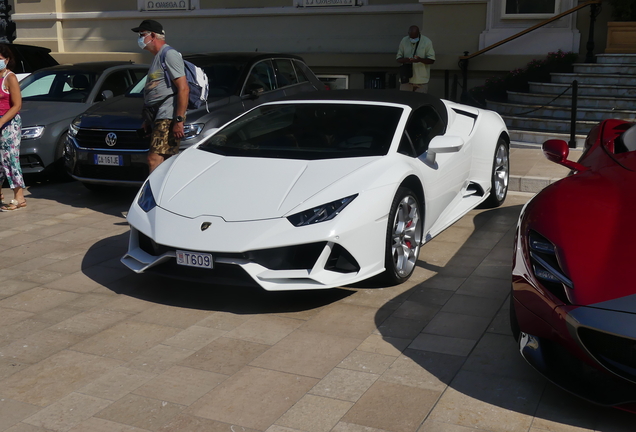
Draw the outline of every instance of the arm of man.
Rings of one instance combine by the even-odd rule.
[[[401,41],[399,45],[398,51],[396,57],[396,61],[401,64],[409,63],[413,63],[411,59],[407,57],[405,59],[404,55],[404,51],[403,42]]]
[[[177,93],[176,97],[177,101],[175,112],[175,116],[185,116],[187,108],[189,96],[189,87],[185,75],[173,80],[174,85]],[[180,139],[184,137],[184,122],[174,122],[173,129],[173,133],[176,139]]]

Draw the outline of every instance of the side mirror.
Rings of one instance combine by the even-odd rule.
[[[114,93],[110,90],[105,90],[101,92],[100,97],[95,101],[103,101],[108,99],[114,97]]]
[[[252,84],[247,86],[244,91],[243,97],[248,99],[252,99],[253,100],[259,98],[264,91],[263,87],[259,85]]]
[[[433,165],[436,161],[436,154],[441,153],[450,153],[459,152],[464,145],[464,141],[461,137],[453,136],[440,136],[435,137],[430,141],[426,155],[426,160]]]
[[[546,158],[551,161],[575,171],[587,171],[589,168],[578,163],[568,160],[569,150],[568,144],[565,140],[552,139],[544,142],[542,146],[543,153]]]

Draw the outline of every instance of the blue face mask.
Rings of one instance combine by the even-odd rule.
[[[416,38],[410,38],[411,43],[416,43],[421,39],[418,37]]]
[[[0,71],[4,70],[6,67],[6,60],[0,60]]]
[[[140,36],[138,39],[138,43],[139,47],[143,50],[150,42],[146,43],[144,41],[146,37],[147,36]]]

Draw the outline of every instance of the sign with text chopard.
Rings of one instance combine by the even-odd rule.
[[[323,7],[344,6],[356,6],[356,0],[302,0],[303,7]]]
[[[149,11],[170,10],[188,10],[190,5],[190,0],[145,0],[145,10]]]

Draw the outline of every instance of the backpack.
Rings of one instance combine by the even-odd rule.
[[[185,75],[189,89],[189,97],[187,109],[195,109],[200,108],[204,103],[208,112],[207,101],[209,89],[208,78],[204,71],[199,67],[186,60],[183,60],[184,64]],[[168,51],[175,48],[169,47],[161,53],[160,60],[161,65],[164,71],[166,81],[169,87],[173,87],[174,85],[170,79],[165,61],[165,58]]]

